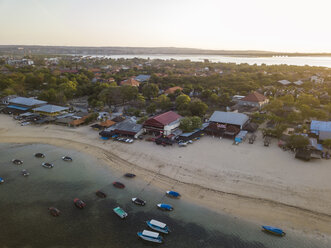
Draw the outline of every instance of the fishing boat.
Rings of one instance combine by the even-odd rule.
[[[123,219],[127,217],[128,215],[122,208],[118,207],[114,208],[113,210],[119,217]]]
[[[139,205],[144,206],[146,203],[147,202],[139,198],[132,198],[132,202],[136,204],[137,205]]]
[[[49,169],[54,167],[55,166],[51,163],[42,163],[42,165],[44,168],[48,168]]]
[[[181,196],[178,192],[172,191],[166,191],[166,195],[173,198],[180,198]]]
[[[49,207],[48,209],[51,215],[55,217],[59,216],[61,212],[57,208],[53,207]]]
[[[34,156],[38,158],[45,158],[45,155],[42,153],[35,153]]]
[[[30,174],[27,170],[23,169],[22,172],[21,172],[24,177],[26,177],[30,175]]]
[[[284,236],[286,233],[281,229],[276,227],[268,226],[262,226],[262,230],[269,233],[279,236]]]
[[[141,231],[143,232],[137,232],[138,237],[139,237],[144,240],[157,243],[163,243],[163,239],[162,238],[159,234],[159,233],[146,230]]]
[[[119,182],[113,182],[113,185],[114,187],[122,189],[126,187],[125,186],[123,183]]]
[[[171,205],[162,203],[158,203],[160,204],[156,204],[158,205],[156,206],[162,210],[172,211],[173,209],[173,207]]]
[[[131,173],[127,173],[125,174],[124,175],[124,176],[129,178],[133,178],[137,175]]]
[[[23,161],[18,159],[13,159],[12,162],[17,165],[22,165],[23,163]]]
[[[75,198],[74,200],[74,204],[77,208],[84,209],[82,208],[86,207],[86,203],[83,201],[77,198]]]
[[[146,221],[147,225],[152,229],[156,231],[161,232],[167,234],[170,232],[170,231],[167,225],[166,224],[153,219],[149,221]]]
[[[101,198],[106,198],[107,195],[105,195],[107,194],[99,190],[97,192],[96,190],[96,195]]]
[[[0,178],[0,184],[4,183],[5,182],[3,178],[1,176]]]
[[[69,162],[72,162],[74,160],[70,157],[68,156],[64,156],[63,155],[62,160]]]

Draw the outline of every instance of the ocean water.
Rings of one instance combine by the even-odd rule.
[[[0,247],[90,247],[133,248],[159,246],[173,248],[195,247],[218,248],[262,248],[266,247],[275,248],[324,248],[331,247],[330,243],[324,239],[311,238],[286,230],[287,235],[281,238],[263,233],[258,225],[230,216],[217,214],[207,209],[179,200],[167,198],[164,193],[138,178],[130,179],[124,177],[95,158],[83,153],[43,144],[0,144],[0,177],[5,178],[5,183],[0,186]],[[166,243],[159,245],[140,240],[135,233],[147,228],[145,221],[153,218],[166,223],[172,230],[171,234],[163,235]],[[117,206],[121,206],[129,215],[124,221],[113,213],[112,209]],[[156,204],[161,202],[168,203],[174,206],[174,212],[164,212],[157,209]],[[82,199],[87,203],[87,207],[82,210],[78,209],[72,204],[75,197]],[[130,199],[135,196],[139,196],[147,201],[147,205],[143,207],[134,205]],[[47,208],[51,206],[61,209],[61,217],[54,217],[49,214]],[[127,187],[123,190],[115,188],[111,185],[114,180],[123,182]],[[107,198],[103,199],[98,198],[94,192],[100,188],[107,193]],[[41,162],[54,162],[54,169],[46,169],[41,166]],[[23,159],[23,166],[18,166],[11,163],[12,158]],[[69,155],[75,160],[71,163],[61,160],[62,155]],[[45,153],[46,158],[38,159],[32,155],[37,152]],[[20,173],[23,168],[30,172],[30,177],[23,177]]]

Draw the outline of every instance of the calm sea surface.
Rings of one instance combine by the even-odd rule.
[[[202,61],[206,58],[212,62],[233,63],[239,64],[246,63],[251,65],[255,64],[259,65],[263,64],[270,65],[278,65],[282,64],[304,66],[304,65],[315,66],[320,66],[327,67],[331,68],[331,57],[320,57],[314,56],[310,57],[306,56],[294,57],[243,57],[233,56],[211,55],[175,55],[153,54],[147,55],[117,55],[105,56],[95,55],[98,57],[103,57],[116,59],[121,58],[130,59],[135,57],[140,58],[160,59],[167,60],[171,59],[182,60],[186,60],[188,59],[192,61]]]
[[[30,144],[0,144],[0,177],[5,178],[5,183],[0,186],[0,247],[96,247],[127,248],[152,247],[157,246],[171,248],[194,247],[241,248],[262,248],[266,247],[275,248],[324,248],[331,247],[331,243],[322,239],[314,239],[298,235],[290,230],[286,230],[287,234],[284,238],[280,238],[268,235],[260,231],[260,226],[225,215],[220,215],[201,207],[187,203],[183,200],[168,199],[164,193],[137,178],[133,179],[127,179],[100,162],[98,159],[76,151],[72,151],[48,145]],[[165,243],[161,245],[150,244],[138,239],[136,232],[147,228],[145,221],[152,218],[167,223],[174,232],[165,236]],[[120,206],[128,212],[129,216],[123,221],[111,211],[115,206]],[[174,212],[163,212],[158,210],[155,205],[160,202],[168,203],[174,205]],[[147,205],[143,207],[134,205],[130,200],[135,195],[147,200]],[[87,202],[87,207],[81,210],[74,207],[72,200],[77,197]],[[62,211],[61,217],[54,217],[49,214],[47,208],[53,205]],[[116,180],[125,183],[126,188],[122,190],[114,188],[111,183]],[[106,199],[97,198],[94,192],[100,188],[108,194]],[[54,169],[45,169],[40,164],[45,161],[54,163]],[[23,159],[24,166],[18,166],[11,163],[12,158]],[[61,161],[62,155],[70,155],[74,159],[73,163]],[[38,159],[32,155],[37,152],[45,153],[46,159]],[[29,177],[23,177],[20,173],[23,168],[31,173]]]

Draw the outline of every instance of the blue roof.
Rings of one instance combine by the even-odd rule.
[[[320,131],[322,131],[331,132],[331,122],[323,121],[312,120],[310,127],[311,130]]]
[[[10,102],[8,103],[13,104],[18,104],[27,106],[31,106],[31,107],[33,106],[45,104],[48,102],[44,101],[43,101],[32,98],[21,97],[17,97],[8,101]]]
[[[10,108],[24,111],[28,110],[30,108],[24,107],[22,107],[13,105],[9,105],[6,107]]]
[[[145,75],[141,74],[137,76],[136,75],[135,80],[136,80],[140,82],[144,82],[149,80],[151,76],[149,75]]]
[[[63,107],[55,105],[47,104],[48,105],[43,105],[43,106],[32,109],[35,111],[50,113],[55,113],[60,112],[65,110],[69,110],[68,109],[67,107]]]

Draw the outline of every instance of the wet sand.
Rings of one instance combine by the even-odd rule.
[[[18,122],[5,115],[0,115],[0,143],[44,143],[88,153],[108,164],[113,168],[121,172],[132,172],[145,181],[164,190],[171,188],[180,192],[184,199],[207,207],[217,212],[230,214],[260,224],[275,225],[299,231],[322,238],[326,235],[331,235],[331,161],[317,160],[307,163],[295,159],[292,153],[284,152],[278,148],[275,140],[268,148],[264,147],[260,136],[253,145],[246,143],[234,146],[230,140],[221,140],[217,138],[206,137],[185,148],[175,147],[163,147],[144,141],[137,141],[133,144],[126,144],[117,142],[100,140],[97,132],[88,127],[72,128],[50,125],[21,127]]]

